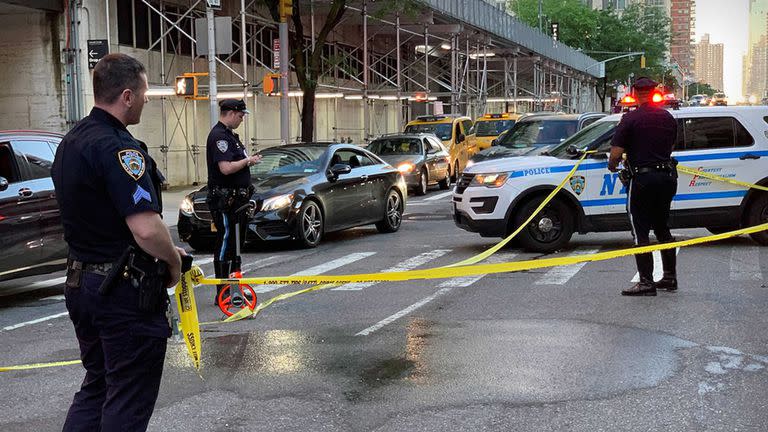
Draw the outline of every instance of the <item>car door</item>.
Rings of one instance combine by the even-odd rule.
[[[325,214],[327,230],[336,230],[361,224],[367,215],[371,197],[370,185],[366,174],[359,164],[357,153],[349,149],[336,150],[329,163],[328,170],[336,163],[348,164],[352,169],[350,173],[340,175],[328,183],[328,190],[325,194],[327,204]]]
[[[427,137],[425,139],[429,147],[428,148],[427,159],[431,165],[430,178],[438,180],[444,179],[446,176],[446,171],[449,170],[449,160],[446,159],[446,155],[441,155],[442,147],[438,140]]]
[[[758,155],[750,156],[756,146],[755,141],[736,116],[724,114],[710,115],[683,115],[678,121],[678,134],[682,133],[682,139],[678,139],[678,144],[673,155],[679,163],[693,169],[728,178],[735,178],[742,181],[752,182],[762,177],[757,168],[752,168],[759,166]],[[693,175],[681,173],[678,182],[678,190],[672,204],[672,210],[684,210],[698,208],[723,207],[739,206],[747,191],[742,187]]]
[[[41,215],[41,236],[43,244],[42,251],[42,258],[43,262],[49,262],[65,260],[68,253],[68,247],[64,239],[64,234],[59,207],[56,199],[54,186],[49,174],[45,183],[41,185],[40,195],[41,195],[40,209]],[[58,138],[51,138],[47,143],[50,150],[51,158],[55,155],[56,149],[60,141]],[[41,148],[41,156],[47,156],[48,153]]]
[[[30,170],[25,157],[19,157],[14,150],[10,141],[0,142],[0,177],[6,178],[7,184],[0,188],[0,235],[3,245],[0,249],[0,277],[12,270],[37,265],[41,260],[40,207],[34,193],[36,180],[28,178]]]

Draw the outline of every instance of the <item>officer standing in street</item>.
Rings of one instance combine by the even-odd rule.
[[[214,125],[207,138],[208,195],[207,201],[216,229],[216,243],[214,251],[214,269],[216,278],[228,278],[231,272],[241,269],[241,258],[236,255],[236,243],[235,228],[239,221],[241,243],[245,238],[244,232],[247,225],[247,219],[244,211],[236,215],[234,211],[249,201],[252,193],[251,181],[249,167],[261,161],[261,155],[247,156],[246,149],[239,137],[233,130],[239,127],[248,111],[243,100],[224,99],[219,103],[220,109],[219,122]],[[215,305],[224,285],[219,285],[214,300]]]
[[[76,393],[63,427],[63,431],[145,431],[152,414],[159,390],[168,338],[171,332],[167,318],[168,298],[166,289],[179,281],[182,250],[174,246],[168,229],[161,218],[160,175],[144,144],[132,137],[126,127],[139,123],[146,100],[147,82],[146,70],[138,60],[124,54],[109,54],[99,61],[93,70],[94,107],[88,116],[75,125],[58,146],[52,169],[52,175],[69,252],[65,290],[66,305],[75,329],[86,374],[80,390]]]
[[[651,227],[660,243],[674,242],[668,224],[671,202],[677,190],[677,178],[676,161],[670,156],[677,137],[677,122],[667,110],[651,103],[652,94],[658,83],[646,77],[640,77],[633,86],[639,106],[636,110],[624,114],[612,138],[608,169],[615,173],[624,153],[626,157],[621,175],[622,181],[628,181],[627,209],[636,246],[650,245],[649,234]],[[656,289],[677,290],[676,265],[676,249],[666,249],[661,252],[664,273],[662,280],[653,283],[653,259],[651,253],[635,254],[640,281],[632,287],[621,291],[622,295],[633,296],[656,296]]]

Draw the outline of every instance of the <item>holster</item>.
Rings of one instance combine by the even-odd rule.
[[[631,169],[627,167],[625,167],[619,171],[619,173],[618,177],[622,184],[626,187],[628,187],[629,183],[633,176],[633,173]]]
[[[165,310],[169,302],[165,288],[169,275],[166,263],[155,259],[143,251],[133,246],[129,245],[114,264],[99,287],[99,294],[108,295],[117,283],[119,278],[129,281],[132,287],[138,290],[138,307],[140,311],[149,312],[156,312]]]

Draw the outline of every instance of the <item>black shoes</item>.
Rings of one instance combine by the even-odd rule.
[[[655,285],[646,281],[642,281],[629,288],[621,291],[622,296],[656,296],[657,294]]]
[[[655,284],[656,289],[669,291],[670,292],[676,291],[678,287],[677,279],[673,277],[664,277]]]

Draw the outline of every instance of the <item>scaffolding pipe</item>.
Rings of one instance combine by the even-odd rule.
[[[243,85],[243,101],[247,102],[249,86],[248,77],[248,62],[247,41],[246,32],[247,28],[245,12],[246,7],[245,4],[245,0],[241,0],[241,9],[240,13],[241,21],[241,38],[240,55],[242,64],[243,78],[242,77]],[[244,122],[244,127],[243,134],[245,143],[250,143],[249,124],[251,122]]]
[[[213,10],[210,6],[206,8],[208,50],[209,87],[209,107],[210,111],[209,116],[211,129],[218,122],[217,109],[217,85],[216,64],[215,47],[216,49],[215,36],[215,27]]]
[[[425,62],[425,90],[427,95],[429,95],[430,88],[429,87],[429,47],[429,41],[428,26],[429,25],[425,24],[424,29],[424,47],[425,56],[424,54]],[[424,101],[425,107],[425,114],[429,115],[430,113],[428,98]]]
[[[364,125],[363,130],[363,141],[367,144],[370,133],[370,108],[368,96],[369,80],[369,60],[368,37],[368,25],[367,2],[368,1],[364,0],[362,8],[363,30],[363,100],[363,121]]]
[[[398,131],[404,130],[404,120],[402,96],[401,67],[401,52],[402,54],[400,38],[400,15],[398,11],[396,18],[396,48],[397,52],[396,59],[396,74],[397,96],[399,105],[398,118]]]
[[[160,150],[163,156],[163,169],[167,174],[168,170],[168,154],[169,146],[167,132],[167,117],[166,98],[164,95],[161,99],[161,114],[162,122],[161,129],[162,145]],[[166,49],[165,38],[162,36],[160,43],[160,61],[161,69],[160,80],[163,85],[166,85],[165,59]],[[160,19],[160,32],[162,33],[166,23]],[[161,0],[160,3],[160,10],[165,13],[165,3]]]

